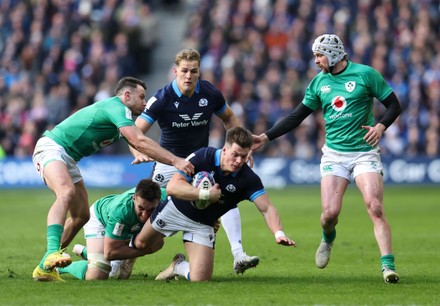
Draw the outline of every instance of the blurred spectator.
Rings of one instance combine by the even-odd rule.
[[[204,66],[214,71],[217,85],[222,89],[229,103],[243,109],[243,122],[255,134],[259,134],[300,103],[308,83],[318,70],[315,66],[311,49],[312,40],[319,35],[330,32],[338,34],[344,41],[350,59],[370,65],[383,74],[398,96],[404,109],[398,122],[389,128],[381,144],[387,156],[412,156],[423,155],[433,157],[439,157],[440,77],[440,42],[438,35],[440,28],[440,4],[434,0],[364,0],[360,1],[284,0],[233,1],[229,0],[200,0],[193,6],[186,39],[192,46],[201,50]],[[317,114],[314,122],[310,122],[296,132],[270,144],[262,154],[294,157],[306,159],[320,156],[320,148],[324,139],[324,124]],[[375,103],[374,114],[379,117],[384,110],[380,103]],[[221,67],[226,62],[235,68],[227,71]],[[239,93],[233,92],[231,82],[241,89]],[[237,75],[230,76],[231,71]]]
[[[35,139],[45,130],[58,123],[75,111],[113,93],[109,91],[122,76],[131,75],[136,77],[147,72],[150,65],[149,59],[158,35],[157,21],[146,0],[92,0],[34,1],[0,1],[0,142],[3,152],[8,155],[25,156],[31,155]]]
[[[398,121],[390,127],[381,143],[385,156],[440,156],[440,42],[438,35],[440,28],[440,6],[437,0],[387,0],[335,1],[313,0],[190,0],[188,4],[190,11],[183,46],[197,49],[202,53],[201,75],[221,89],[226,99],[250,130],[258,135],[300,103],[308,83],[318,70],[313,61],[311,46],[313,38],[326,32],[334,32],[343,39],[350,59],[373,66],[384,75],[402,103],[403,111]],[[63,1],[0,1],[0,143],[7,155],[26,154],[24,149],[15,150],[23,133],[29,136],[30,125],[25,124],[33,121],[37,136],[46,128],[74,111],[110,94],[109,90],[122,75],[129,74],[137,75],[151,72],[151,49],[159,42],[157,18],[151,10],[159,1],[135,0],[67,0]],[[324,135],[324,123],[317,112],[304,127],[269,145],[264,154],[296,157],[305,159],[319,157]],[[212,143],[222,142],[213,124]],[[383,109],[380,103],[375,103],[375,116],[381,116]],[[183,9],[183,1],[176,8]]]

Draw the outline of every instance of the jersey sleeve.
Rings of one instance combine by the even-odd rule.
[[[135,124],[132,117],[132,113],[129,108],[124,105],[121,103],[113,103],[110,105],[103,105],[109,107],[104,107],[104,110],[107,115],[108,118],[118,129],[125,126],[134,126]]]
[[[219,116],[224,113],[227,107],[227,103],[226,102],[223,95],[219,92],[218,91],[217,100],[218,102],[216,107],[215,112],[214,110],[215,115]]]
[[[152,124],[156,121],[159,116],[159,106],[160,102],[157,97],[158,96],[154,95],[147,102],[147,103],[146,107],[144,111],[139,117],[146,121],[150,124]]]
[[[246,188],[247,192],[247,196],[249,200],[249,201],[254,202],[256,198],[264,194],[266,194],[266,190],[265,190],[262,182],[259,176],[255,174],[250,168],[246,170],[249,172],[247,181],[249,184],[248,188]]]
[[[371,90],[373,96],[377,98],[379,101],[383,101],[390,95],[393,90],[392,89],[388,84],[380,73],[370,66],[367,72],[366,77]]]
[[[302,103],[306,106],[314,111],[316,110],[321,106],[321,102],[316,90],[317,84],[317,75],[310,83],[306,90]]]

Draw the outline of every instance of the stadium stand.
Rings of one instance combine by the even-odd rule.
[[[300,102],[307,84],[317,72],[310,48],[314,37],[326,32],[334,32],[343,38],[350,60],[371,65],[383,74],[398,95],[404,110],[398,121],[389,128],[380,144],[385,156],[439,156],[440,144],[440,3],[435,0],[370,0],[348,1],[306,0],[188,0],[178,8],[190,10],[182,47],[196,47],[202,54],[202,78],[209,80],[221,89],[228,102],[253,133],[259,134],[271,126]],[[129,74],[137,76],[151,74],[148,56],[158,38],[144,39],[154,31],[154,1],[116,0],[93,0],[33,1],[1,0],[0,8],[0,156],[30,156],[35,141],[43,130],[57,123],[74,111],[112,94],[110,90],[120,76]],[[320,113],[316,112],[294,131],[276,140],[258,154],[309,159],[319,156],[323,140],[323,123]],[[212,143],[222,143],[221,127],[213,125]],[[384,109],[376,102],[375,112],[379,117]]]

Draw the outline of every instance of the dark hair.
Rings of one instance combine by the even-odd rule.
[[[254,142],[253,137],[250,131],[244,128],[240,127],[235,127],[230,129],[229,129],[226,134],[226,143],[230,145],[234,144],[235,143],[241,147],[244,148],[251,148]]]
[[[118,82],[115,89],[115,95],[118,95],[123,88],[128,87],[135,88],[139,85],[143,87],[146,91],[146,84],[141,80],[133,77],[127,76],[129,77],[124,77],[118,81]]]
[[[135,194],[145,200],[152,201],[161,199],[161,190],[159,185],[151,180],[152,179],[142,179],[137,185],[135,190]]]

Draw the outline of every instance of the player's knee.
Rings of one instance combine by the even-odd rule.
[[[107,275],[109,275],[111,268],[110,262],[104,258],[104,254],[100,253],[88,253],[88,268],[95,268],[99,270]]]
[[[72,202],[73,201],[74,201],[76,194],[76,190],[74,185],[67,184],[63,186],[61,187],[63,188],[58,188],[58,192],[56,192],[57,200],[67,204]]]

